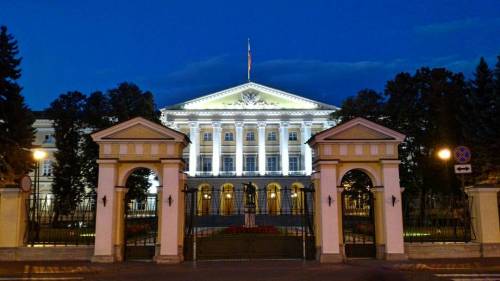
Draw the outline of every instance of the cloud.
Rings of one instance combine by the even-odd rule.
[[[496,26],[500,26],[500,18],[486,18],[488,19],[480,18],[466,18],[464,19],[456,20],[444,22],[441,22],[424,25],[415,26],[414,29],[415,32],[423,34],[440,34],[445,33],[456,32],[465,30]]]
[[[432,57],[408,60],[410,59],[346,61],[331,61],[288,59],[279,59],[263,61],[253,65],[252,72],[252,81],[287,91],[313,99],[336,105],[340,104],[345,97],[356,94],[361,89],[370,88],[382,91],[387,80],[391,79],[398,73],[403,71],[413,73],[417,69],[423,66],[436,67],[445,67],[453,71],[465,72],[466,77],[470,75],[478,62],[479,58],[464,58],[457,56],[452,55],[443,57]],[[187,64],[183,67],[166,75],[160,75],[154,79],[148,79],[145,86],[154,92],[159,106],[171,105],[246,82],[246,61],[226,55],[222,55]],[[494,61],[495,56],[486,56],[487,61]]]

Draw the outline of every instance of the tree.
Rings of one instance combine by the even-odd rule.
[[[144,92],[136,85],[132,83],[122,83],[117,86],[119,87],[109,90],[108,92],[111,108],[111,113],[113,117],[115,117],[118,122],[122,122],[138,116],[140,116],[152,121],[159,123],[159,113],[157,110],[152,93],[148,91]]]
[[[54,194],[55,206],[55,213],[54,222],[57,222],[59,215],[68,213],[74,209],[80,201],[85,191],[85,186],[82,175],[82,150],[81,146],[84,128],[82,120],[85,102],[85,97],[82,93],[74,91],[61,95],[52,103],[48,111],[50,117],[53,121],[54,126],[57,150],[54,155],[56,161],[53,167],[53,176],[52,193]]]
[[[481,182],[494,181],[498,181],[500,165],[500,158],[497,154],[492,152],[500,149],[498,142],[500,135],[498,128],[499,116],[498,104],[500,92],[498,90],[500,82],[498,80],[500,73],[500,60],[494,71],[491,71],[484,58],[481,58],[474,73],[474,78],[470,83],[470,94],[468,97],[468,117],[466,121],[468,131],[467,134],[467,139],[471,147],[473,156],[472,159],[473,169],[476,181]]]
[[[33,161],[30,150],[34,137],[34,130],[32,126],[35,120],[33,114],[24,102],[24,98],[21,94],[21,87],[16,83],[21,75],[21,70],[19,67],[22,59],[18,57],[19,51],[17,42],[12,35],[8,34],[6,26],[1,26],[0,29],[0,185],[11,185],[22,176],[27,174],[33,166]]]
[[[339,111],[334,112],[332,117],[342,122],[345,122],[357,117],[361,116],[365,118],[376,122],[380,122],[383,118],[384,114],[384,99],[382,95],[373,90],[369,89],[365,89],[357,93],[357,95],[353,97],[349,97],[345,100],[343,102],[341,107]]]
[[[93,191],[97,188],[98,168],[97,160],[99,156],[99,147],[92,139],[90,133],[91,132],[107,128],[113,124],[111,116],[110,117],[111,108],[108,97],[103,93],[98,91],[91,94],[86,100],[83,109],[83,122],[86,129],[86,133],[83,137],[82,150],[82,174],[86,187]]]

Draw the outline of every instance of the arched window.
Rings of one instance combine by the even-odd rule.
[[[206,184],[203,184],[199,186],[198,191],[198,197],[197,195],[198,200],[197,204],[198,210],[198,215],[209,215],[210,213],[212,197],[212,189],[210,185]]]
[[[268,184],[266,192],[267,198],[267,209],[269,214],[272,215],[278,215],[281,210],[281,199],[280,192],[281,188],[278,184],[274,183],[270,183],[272,184]]]
[[[221,200],[220,209],[221,215],[231,215],[234,213],[235,207],[235,196],[234,187],[231,183],[227,183],[222,186],[221,195]]]
[[[291,187],[291,191],[290,195],[291,199],[291,208],[292,214],[302,214],[304,211],[304,202],[303,185],[300,183],[293,183]]]

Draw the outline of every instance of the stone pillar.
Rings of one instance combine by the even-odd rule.
[[[235,154],[236,161],[235,159],[236,165],[236,176],[242,176],[243,174],[243,123],[241,122],[236,122],[235,126],[236,128],[236,140]]]
[[[115,262],[115,253],[114,244],[116,235],[117,207],[115,187],[117,182],[117,168],[116,166],[117,160],[108,160],[100,159],[96,161],[99,165],[99,169],[97,195],[96,224],[95,238],[94,255],[91,260],[94,262]]]
[[[191,143],[189,146],[189,176],[193,176],[192,177],[196,176],[198,160],[199,148],[199,141],[200,143],[199,134],[199,126],[197,122],[190,122],[190,139]]]
[[[311,175],[312,171],[312,151],[310,146],[306,143],[309,139],[311,136],[311,129],[312,123],[310,122],[303,122],[302,124],[301,131],[302,143],[301,147],[303,168],[305,175]]]
[[[319,248],[319,259],[321,263],[327,263],[342,262],[342,257],[339,245],[340,241],[339,236],[339,213],[338,204],[340,204],[336,186],[337,178],[337,167],[338,161],[321,161],[317,163],[317,166],[318,173],[313,174],[313,180],[317,180],[317,184],[315,194],[316,198],[315,202],[317,218],[316,227],[320,235]]]
[[[220,122],[214,122],[212,123],[213,127],[212,142],[213,146],[212,153],[212,175],[214,176],[218,176],[220,171],[221,148],[221,126]]]
[[[116,212],[117,214],[115,218],[116,220],[116,226],[115,249],[115,261],[124,261],[125,239],[124,235],[125,231],[124,226],[125,228],[125,198],[127,191],[128,193],[128,188],[124,187],[115,187],[116,205]]]
[[[28,193],[24,193],[18,188],[0,188],[0,248],[12,248],[24,246],[24,233],[25,235],[27,217],[26,210],[26,199]],[[2,260],[1,256],[0,260]]]
[[[265,144],[266,138],[266,123],[264,122],[259,122],[258,125],[258,163],[259,175],[264,176],[266,173],[266,142]]]
[[[385,246],[385,258],[389,260],[408,259],[404,252],[403,222],[401,198],[401,191],[399,179],[399,160],[381,160],[382,168],[384,192],[383,193],[383,207],[384,229],[384,236],[386,241]]]
[[[182,247],[184,216],[184,195],[182,191],[184,179],[182,171],[182,161],[175,159],[166,159],[161,161],[163,166],[162,171],[162,201],[158,203],[161,204],[161,215],[160,228],[161,230],[159,255],[155,257],[156,262],[161,263],[180,263],[183,259]]]
[[[492,185],[478,185],[472,188],[468,188],[466,191],[469,196],[469,200],[472,204],[471,212],[473,226],[476,236],[476,241],[481,243],[481,253],[483,257],[500,257],[500,234],[499,217],[497,195],[500,190],[500,188]]]
[[[375,229],[376,259],[384,259],[385,255],[385,242],[383,214],[384,204],[384,187],[374,187],[372,190],[374,198],[374,225]]]
[[[288,129],[289,123],[287,122],[281,122],[280,125],[280,143],[281,165],[282,176],[287,176],[289,173],[289,158],[288,139],[289,141]]]

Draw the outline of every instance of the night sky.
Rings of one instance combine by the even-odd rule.
[[[420,66],[446,67],[470,77],[481,55],[492,65],[500,53],[500,1],[425,0],[413,1],[270,1],[159,1],[42,1],[0,0],[0,25],[6,25],[18,41],[23,60],[21,84],[28,104],[32,109],[43,109],[60,94],[72,90],[78,90],[86,94],[96,90],[106,90],[124,81],[134,82],[142,88],[154,92],[159,107],[172,104],[246,82],[247,37],[251,38],[253,58],[252,81],[339,106],[343,99],[364,88],[383,90],[385,81],[402,71],[414,72]]]

